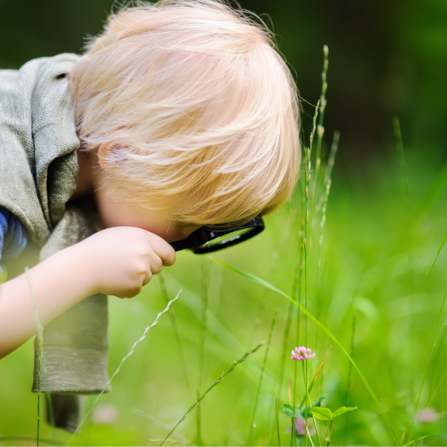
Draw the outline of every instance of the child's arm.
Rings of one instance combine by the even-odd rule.
[[[134,296],[140,292],[143,285],[147,284],[153,275],[159,273],[165,265],[172,265],[175,260],[175,253],[171,246],[161,238],[142,229],[129,227],[116,227],[99,232],[78,244],[58,252],[30,270],[27,275],[31,283],[40,323],[44,326],[66,310],[85,298],[96,293],[112,294],[121,298]],[[32,297],[26,275],[22,274],[0,286],[0,359],[18,347],[37,332]]]

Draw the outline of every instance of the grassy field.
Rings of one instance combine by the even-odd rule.
[[[42,423],[40,433],[41,443],[84,445],[158,445],[193,404],[225,371],[235,368],[207,394],[176,429],[165,444],[226,445],[326,445],[327,421],[309,418],[311,437],[291,434],[291,419],[283,412],[283,404],[300,406],[320,365],[325,361],[307,399],[314,403],[324,396],[321,405],[334,411],[343,406],[358,407],[332,421],[331,445],[447,445],[446,405],[447,397],[445,329],[447,281],[447,254],[442,250],[432,270],[428,273],[447,230],[447,169],[443,169],[436,153],[428,148],[406,148],[404,164],[403,152],[390,147],[388,157],[364,173],[335,164],[329,198],[325,208],[329,144],[322,144],[322,166],[317,168],[318,144],[314,144],[310,181],[305,151],[302,176],[292,201],[266,219],[267,230],[253,240],[210,257],[179,252],[176,264],[163,272],[163,280],[155,277],[139,296],[129,301],[110,297],[110,375],[153,319],[181,289],[179,298],[124,363],[112,383],[113,392],[102,396],[93,408],[95,395],[87,398],[86,410],[93,409],[76,438]],[[0,435],[3,444],[23,445],[36,443],[37,397],[30,392],[32,377],[32,340],[0,362]],[[313,350],[315,358],[301,362],[290,360],[291,349],[304,345]],[[263,345],[239,364],[233,363],[264,341]],[[310,318],[284,295],[288,295],[314,316]],[[283,292],[278,293],[261,282],[264,281]],[[31,437],[15,441],[5,437]],[[322,231],[323,214],[327,220]],[[303,200],[308,186],[308,200]],[[233,267],[228,269],[216,260]],[[240,273],[249,272],[254,278]]]

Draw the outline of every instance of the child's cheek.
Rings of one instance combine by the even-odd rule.
[[[121,216],[117,216],[113,219],[108,220],[109,226],[124,226],[140,228],[157,235],[165,240],[169,242],[180,240],[185,238],[184,232],[178,223],[170,222],[165,218],[159,218],[159,216],[148,216],[144,219],[123,215]]]
[[[116,196],[116,192],[108,193],[107,188],[102,188],[97,191],[96,198],[96,203],[103,225],[107,228],[121,226],[126,226],[140,228],[155,234],[169,242],[185,239],[190,234],[201,226],[193,224],[183,225],[172,219],[175,210],[158,211],[141,208],[132,203],[121,200]]]

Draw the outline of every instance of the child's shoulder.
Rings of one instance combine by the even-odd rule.
[[[67,75],[79,56],[72,54],[62,54],[49,58],[42,58],[29,61],[18,70],[0,70],[0,158],[2,162],[2,174],[0,178],[0,206],[7,209],[20,219],[32,239],[42,246],[48,238],[52,228],[62,216],[65,205],[76,186],[77,172],[76,150],[79,146],[74,120],[74,106]],[[50,166],[57,158],[61,161],[50,172]]]

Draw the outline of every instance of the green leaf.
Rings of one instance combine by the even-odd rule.
[[[297,406],[294,407],[288,404],[284,404],[283,406],[283,410],[286,416],[289,417],[293,417],[304,418],[303,415],[303,411]]]
[[[301,411],[302,414],[301,418],[304,419],[312,418],[311,407],[307,406],[309,407],[307,407]]]
[[[284,297],[300,310],[312,321],[332,340],[336,343],[349,360],[357,372],[368,391],[380,410],[385,421],[397,445],[401,447],[401,443],[383,407],[374,392],[369,383],[364,376],[360,369],[338,339],[320,322],[304,307],[284,292],[266,281],[254,275],[223,262],[212,257],[213,261],[225,268],[249,279],[267,288],[276,292]],[[446,168],[446,182],[447,180],[447,166]]]
[[[325,398],[324,396],[320,398],[316,403],[312,404],[312,407],[308,406],[304,409],[301,411],[302,415],[303,416],[299,416],[303,419],[307,419],[312,417],[311,409],[314,407],[321,407],[321,403]]]
[[[326,399],[325,396],[321,396],[323,397],[320,397],[318,401],[316,403],[312,404],[312,407],[321,407],[321,403],[323,399],[324,400]]]
[[[295,417],[295,413],[294,409],[291,405],[285,404],[283,406],[283,410],[286,416],[289,417]]]
[[[357,409],[357,407],[347,407],[343,406],[335,411],[332,416],[333,419],[347,412],[353,411]]]
[[[333,416],[331,410],[327,408],[323,407],[324,408],[318,407],[312,407],[311,411],[313,416],[318,419],[322,420],[326,420],[328,421],[332,420]]]
[[[295,417],[297,417],[302,419],[306,419],[305,415],[304,414],[303,410],[299,409],[299,407],[297,406],[295,406]],[[309,417],[311,416],[306,416]]]
[[[303,414],[302,410],[300,410],[298,406],[292,407],[292,406],[288,404],[284,404],[283,406],[283,410],[286,416],[289,417],[296,417],[303,418]]]

